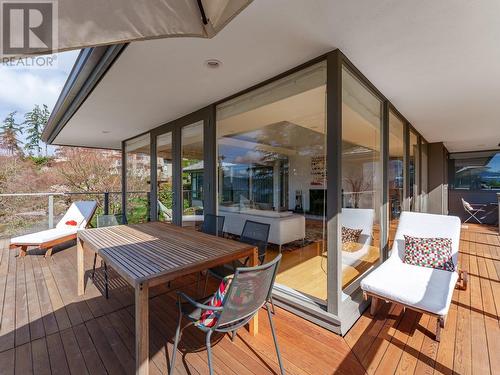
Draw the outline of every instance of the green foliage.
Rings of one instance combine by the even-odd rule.
[[[32,156],[35,151],[39,157],[42,149],[41,146],[41,136],[44,129],[48,121],[50,114],[47,105],[43,104],[41,109],[39,105],[37,105],[30,111],[26,113],[24,117],[25,121],[23,122],[27,134],[25,148],[27,152]]]
[[[36,165],[40,167],[47,165],[52,159],[51,157],[47,156],[35,156],[31,155],[27,158]]]
[[[22,129],[20,125],[16,123],[15,119],[16,111],[15,111],[8,114],[4,120],[1,127],[0,140],[1,146],[8,151],[10,155],[20,154],[22,153],[20,145],[20,141],[18,140],[18,136],[21,132]]]

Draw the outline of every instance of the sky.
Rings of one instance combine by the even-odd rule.
[[[65,82],[78,55],[79,51],[70,51],[58,54],[57,59],[58,63],[56,67],[48,69],[49,68],[17,68],[0,65],[0,122],[2,122],[10,112],[17,111],[16,119],[18,123],[22,123],[24,113],[30,111],[36,103],[40,105],[46,104],[51,112],[55,104]]]

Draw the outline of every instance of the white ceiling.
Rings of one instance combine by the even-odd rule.
[[[254,0],[254,2],[213,39],[176,38],[133,43],[128,47],[53,143],[101,147],[120,148],[120,141],[138,134],[198,109],[264,80],[331,50],[339,47],[350,59],[430,142],[444,141],[450,151],[464,151],[499,148],[500,135],[500,2],[496,0],[378,0],[311,1],[307,0]],[[223,61],[222,67],[216,70],[206,68],[203,63],[208,57]]]

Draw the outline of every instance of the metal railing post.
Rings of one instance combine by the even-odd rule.
[[[151,221],[151,196],[150,192],[147,192],[147,220],[148,222]]]
[[[105,192],[104,195],[104,215],[109,215],[109,192]]]
[[[48,198],[48,225],[49,229],[55,228],[54,227],[54,199],[53,195],[49,195]]]

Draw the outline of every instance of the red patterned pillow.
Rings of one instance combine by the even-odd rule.
[[[404,263],[419,266],[444,270],[453,272],[456,269],[452,259],[452,240],[448,238],[421,238],[404,235],[405,243]]]
[[[209,306],[218,307],[222,306],[225,297],[233,278],[233,274],[224,278],[221,282],[217,291],[216,292],[207,304]],[[213,327],[217,322],[220,312],[211,310],[204,310],[201,315],[199,320],[198,320],[197,324],[202,325],[206,327]]]
[[[70,221],[66,221],[65,224],[71,226],[76,226],[79,224],[74,220],[68,220]]]

